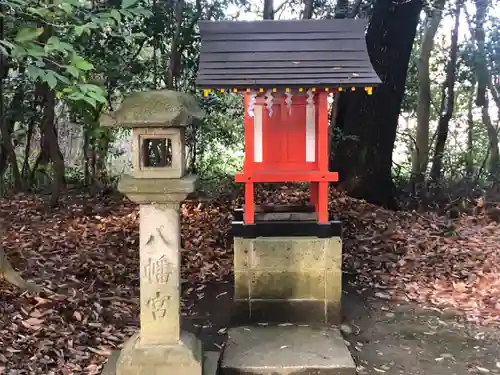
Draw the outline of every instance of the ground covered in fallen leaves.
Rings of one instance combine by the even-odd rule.
[[[93,197],[82,195],[67,195],[58,209],[49,209],[43,198],[20,196],[0,199],[0,218],[4,231],[0,231],[0,244],[5,250],[14,266],[26,278],[41,286],[44,291],[37,295],[24,294],[4,283],[0,285],[0,374],[97,374],[112,349],[119,347],[138,328],[138,211],[135,205],[117,196]],[[388,211],[333,191],[331,197],[331,214],[344,223],[344,271],[352,274],[359,289],[373,289],[379,299],[411,301],[439,310],[450,309],[460,311],[467,320],[481,324],[494,324],[500,322],[500,226],[483,216],[465,216],[452,221],[433,213],[416,213]],[[232,251],[229,233],[232,207],[241,203],[241,198],[235,201],[219,200],[187,201],[182,206],[183,265],[182,278],[187,293],[201,293],[202,284],[227,278],[232,273]],[[274,191],[259,191],[258,198],[261,203],[305,202],[308,192],[284,189]],[[194,303],[192,298],[186,298],[182,306],[183,314],[189,315]]]

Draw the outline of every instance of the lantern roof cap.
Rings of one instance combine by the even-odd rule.
[[[204,114],[198,103],[194,97],[188,94],[171,90],[152,90],[150,91],[134,92],[126,96],[117,110],[101,115],[100,121],[102,126],[115,127],[138,128],[149,127],[183,127],[190,124],[195,120],[203,118]]]
[[[333,88],[339,86],[377,86],[381,82],[370,61],[365,40],[366,20],[356,19],[333,19],[329,20],[271,20],[249,21],[200,21],[201,51],[197,84],[202,89],[232,88],[236,89],[298,87],[307,88],[318,87]]]

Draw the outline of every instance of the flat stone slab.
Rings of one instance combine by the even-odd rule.
[[[218,373],[220,354],[219,352],[212,351],[208,351],[204,353],[203,374],[204,375],[217,375]]]
[[[301,326],[243,326],[230,329],[228,333],[228,340],[223,355],[221,367],[221,375],[356,375],[354,362],[338,329],[328,328],[317,328]]]

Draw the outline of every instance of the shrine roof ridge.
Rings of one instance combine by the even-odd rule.
[[[201,51],[197,81],[198,87],[203,89],[222,88],[237,88],[242,89],[253,88],[298,87],[377,86],[381,82],[370,61],[365,39],[366,20],[336,19],[332,20],[278,20],[242,21],[200,21]]]

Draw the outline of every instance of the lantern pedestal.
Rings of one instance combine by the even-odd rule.
[[[182,337],[176,344],[162,345],[142,345],[140,334],[134,335],[125,345],[122,350],[116,366],[116,375],[140,375],[163,374],[196,375],[203,375],[203,352],[201,342],[193,335],[183,331]]]
[[[178,179],[141,179],[125,176],[119,184],[119,190],[140,206],[140,331],[129,340],[122,350],[116,364],[116,375],[149,375],[154,374],[203,375],[204,356],[201,341],[193,335],[180,330],[180,224],[179,205],[195,189],[197,178],[194,174]]]

